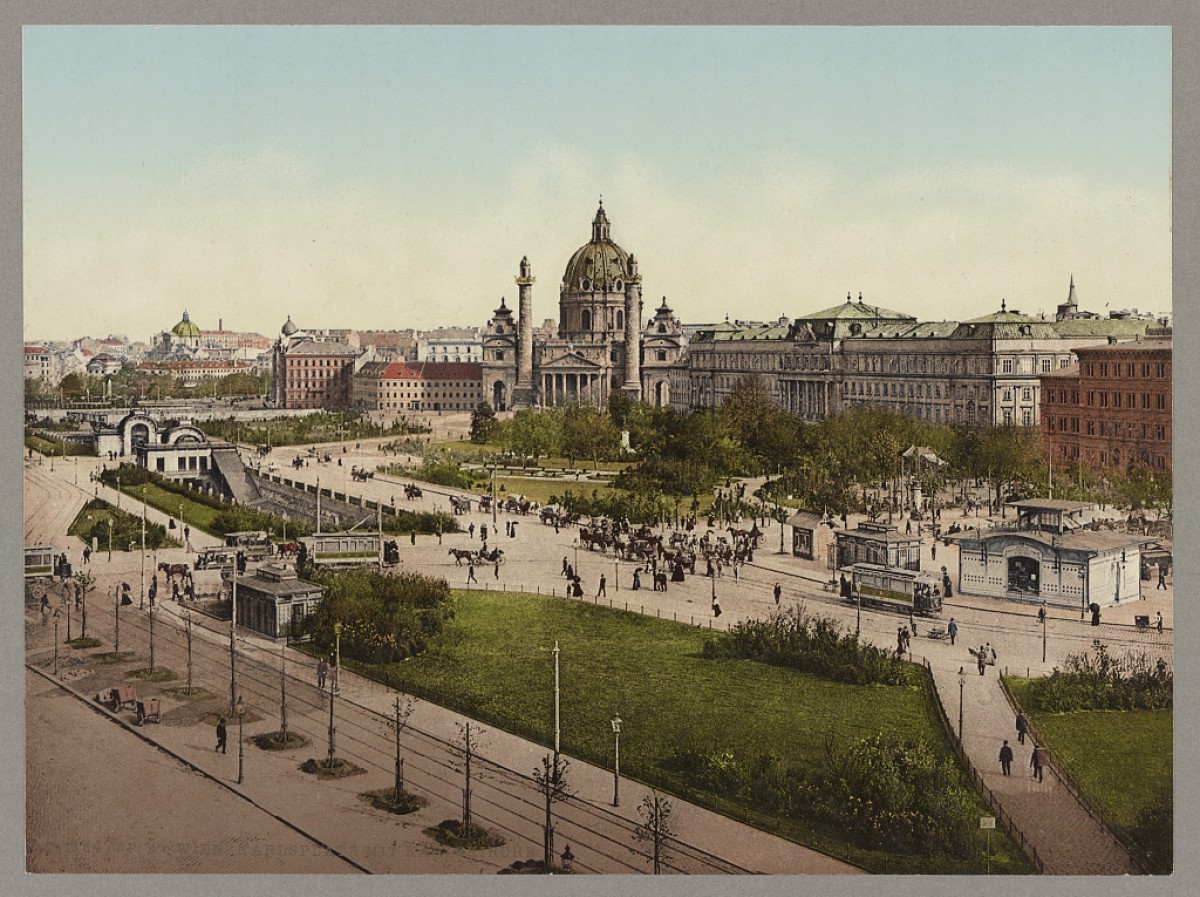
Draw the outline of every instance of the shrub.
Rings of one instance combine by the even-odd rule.
[[[1026,702],[1029,710],[1056,713],[1085,710],[1167,709],[1173,707],[1173,676],[1163,660],[1152,662],[1145,652],[1118,657],[1113,655],[1103,643],[1096,639],[1090,653],[1070,654],[1065,663],[1065,669],[1055,669],[1050,676],[1029,682]]]
[[[321,653],[332,652],[335,640],[334,624],[341,623],[341,651],[343,656],[374,664],[395,662],[422,652],[453,615],[447,582],[409,573],[393,576],[366,569],[348,571],[314,571],[313,577],[325,587],[325,594],[315,613],[306,617],[305,626]]]
[[[842,632],[840,623],[830,618],[810,615],[801,607],[775,611],[767,620],[755,619],[738,622],[727,632],[705,642],[703,652],[706,657],[747,659],[803,670],[835,680],[859,685],[875,683],[890,685],[911,684],[909,667],[886,650],[861,642],[855,634]]]

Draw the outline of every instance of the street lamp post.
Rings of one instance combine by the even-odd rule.
[[[963,700],[966,677],[964,669],[961,665],[958,674],[958,678],[960,689],[960,699],[958,729],[959,741],[961,745],[963,734]]]
[[[244,723],[245,703],[243,697],[239,696],[235,705],[239,723],[238,730],[238,738],[239,742],[238,753],[238,776],[237,783],[242,784],[244,780],[244,732],[243,727]]]
[[[334,690],[340,692],[340,634],[342,630],[342,623],[337,621],[334,625],[335,641],[335,663],[333,673],[333,684],[332,686]]]
[[[621,729],[622,721],[617,714],[611,721],[612,729],[614,736],[614,788],[613,807],[619,807],[619,739]]]
[[[121,590],[119,585],[114,587],[114,596],[115,600],[114,611],[114,616],[115,620],[114,625],[114,654],[119,654],[119,613],[121,594]]]
[[[1043,634],[1042,645],[1042,662],[1046,664],[1047,656],[1047,626],[1048,618],[1046,601],[1043,598],[1041,613]]]
[[[58,674],[58,641],[59,631],[60,611],[56,609],[53,614],[55,633],[54,638],[53,670],[56,677]]]
[[[121,481],[119,476],[116,477],[117,497],[116,507],[120,510],[121,488]]]
[[[114,523],[113,519],[110,515],[108,518],[108,529],[109,533],[108,538],[108,561],[111,562],[112,556],[112,551],[113,529]]]
[[[578,538],[573,540],[574,556],[574,560],[575,564],[574,569],[576,575],[579,575],[578,552],[579,546],[579,542]]]
[[[143,510],[141,526],[141,543],[140,576],[139,611],[144,607],[145,585],[146,521],[146,506],[144,500],[144,487],[143,489]]]
[[[237,553],[235,553],[232,565],[231,580],[231,609],[230,632],[230,659],[231,681],[231,709],[235,708],[237,697],[236,662],[237,589],[238,569],[238,562]]]

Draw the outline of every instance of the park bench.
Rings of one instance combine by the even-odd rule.
[[[160,700],[157,698],[149,698],[136,701],[136,713],[137,715],[136,724],[140,726],[149,722],[159,723],[161,720],[161,713]]]

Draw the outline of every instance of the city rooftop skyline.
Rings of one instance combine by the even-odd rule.
[[[558,283],[570,254],[585,241],[601,193],[616,242],[639,257],[648,309],[664,296],[685,322],[798,317],[856,297],[927,320],[966,319],[1007,307],[1051,316],[1074,274],[1082,309],[1171,310],[1171,66],[1169,28],[165,27],[54,27],[24,29],[24,274],[26,338],[51,340],[122,333],[139,342],[176,322],[184,309],[207,330],[225,325],[275,336],[288,314],[301,326],[396,329],[483,325],[503,295],[515,306],[513,278],[522,255],[534,266],[534,319],[557,318]]]

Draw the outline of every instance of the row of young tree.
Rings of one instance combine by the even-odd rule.
[[[628,459],[641,462],[625,470],[615,484],[631,491],[682,497],[707,492],[716,482],[733,476],[766,475],[772,478],[763,496],[770,501],[840,512],[863,509],[868,503],[866,488],[912,474],[930,496],[948,485],[987,484],[996,504],[1014,497],[1053,496],[1059,498],[1114,502],[1131,508],[1170,512],[1172,497],[1171,472],[1140,466],[1099,475],[1080,463],[1054,470],[1046,460],[1037,429],[1011,426],[977,429],[935,424],[880,407],[858,407],[811,424],[777,407],[761,377],[748,376],[739,381],[719,409],[684,412],[631,401],[622,393],[613,393],[606,412],[587,406],[517,411],[508,421],[499,421],[486,402],[477,407],[472,419],[472,441],[497,445],[526,462],[550,455],[589,461]],[[914,446],[929,448],[939,461],[907,465],[903,452]],[[622,448],[620,432],[628,432],[632,456]]]
[[[269,390],[270,372],[237,372],[193,386],[185,386],[181,379],[166,375],[140,370],[134,364],[126,363],[117,371],[108,377],[94,376],[78,372],[66,374],[56,387],[35,378],[25,379],[25,399],[44,403],[110,399],[123,403],[195,396],[232,397],[265,396]]]

